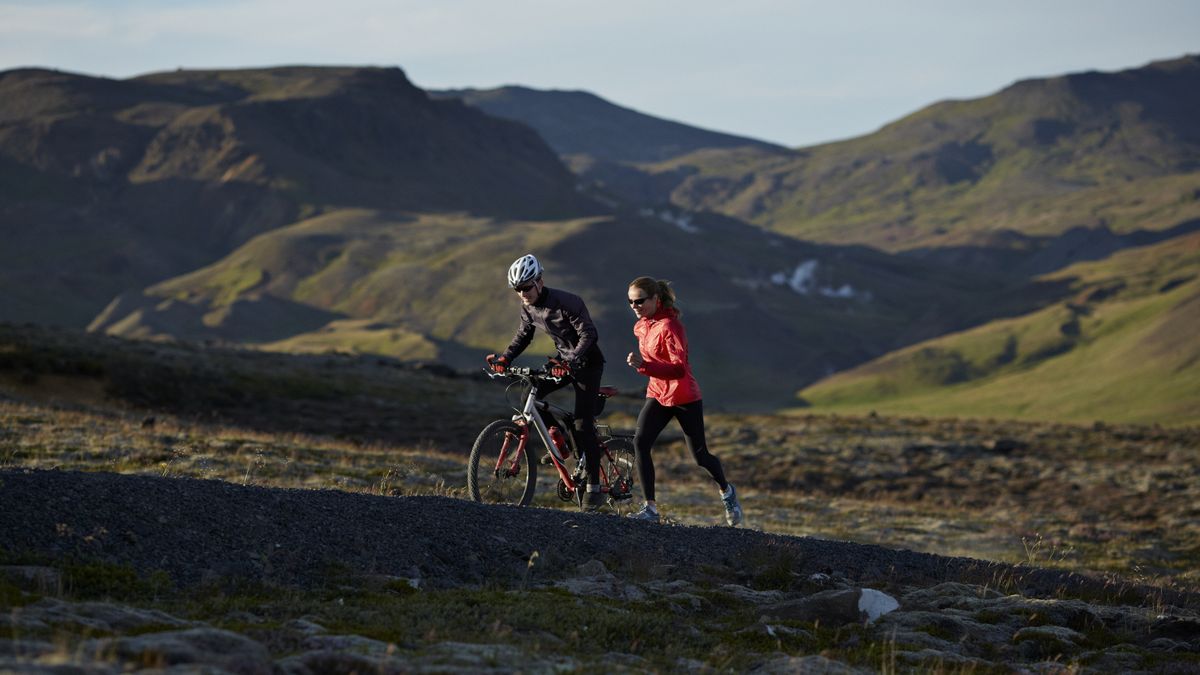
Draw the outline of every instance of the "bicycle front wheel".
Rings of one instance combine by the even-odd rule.
[[[506,504],[525,506],[532,501],[536,484],[536,465],[530,458],[529,437],[523,428],[510,420],[498,420],[491,423],[480,432],[471,450],[468,469],[468,491],[472,500],[483,503]],[[521,443],[524,436],[527,443]]]

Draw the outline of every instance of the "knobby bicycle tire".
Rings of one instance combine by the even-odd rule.
[[[536,484],[536,461],[530,457],[531,443],[527,442],[525,449],[520,456],[515,455],[522,430],[513,420],[501,419],[488,424],[479,434],[472,447],[468,464],[468,491],[472,500],[477,502],[526,506],[533,500]],[[507,433],[512,435],[506,450],[507,454],[498,474],[495,470]],[[531,433],[530,442],[535,437]]]
[[[609,489],[609,505],[618,514],[631,513],[635,508],[636,501],[633,497],[633,489],[637,478],[635,454],[633,444],[625,438],[612,438],[605,442],[607,453],[602,455],[601,465],[606,477]]]

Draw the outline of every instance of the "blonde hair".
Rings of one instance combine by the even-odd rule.
[[[659,306],[674,311],[678,314],[682,314],[676,304],[676,296],[669,280],[659,280],[646,276],[642,276],[635,279],[629,284],[629,288],[637,288],[649,296],[658,297]]]

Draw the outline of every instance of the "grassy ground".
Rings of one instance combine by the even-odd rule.
[[[712,415],[708,421],[710,442],[742,496],[748,526],[753,529],[1117,576],[1165,588],[1200,591],[1199,430],[912,418]],[[175,589],[164,576],[144,578],[123,567],[45,560],[63,573],[58,587],[31,594],[0,577],[0,605],[14,609],[51,597],[73,603],[98,600],[145,608],[249,637],[280,658],[325,644],[345,662],[362,654],[410,668],[422,663],[436,670],[485,669],[519,662],[534,670],[613,668],[658,671],[708,667],[742,672],[772,659],[819,657],[882,672],[913,669],[943,672],[992,672],[989,662],[954,663],[920,655],[921,641],[891,639],[869,628],[763,618],[760,605],[729,590],[720,578],[637,600],[565,592],[561,587],[489,587],[415,591],[405,578],[361,578],[330,568],[325,585],[304,590],[227,584]],[[440,495],[464,498],[465,449],[460,444],[363,442],[318,435],[264,432],[226,424],[205,424],[158,413],[151,424],[142,412],[0,400],[0,467],[59,468],[204,478],[264,486],[333,489],[381,495]],[[669,429],[656,450],[659,503],[667,526],[721,524],[723,513],[714,484],[691,462],[675,429]],[[14,632],[11,638],[60,645],[50,658],[80,663],[84,640],[121,639],[170,627],[152,623],[119,629],[98,629],[76,622]],[[788,559],[754,561],[753,593],[799,590]],[[670,571],[645,570],[636,561],[604,560],[619,577],[673,589]],[[607,420],[615,429],[629,429],[635,421],[619,400]],[[538,506],[572,508],[544,493]],[[994,586],[1006,594],[1018,589],[999,578]],[[40,562],[0,557],[0,565]],[[311,621],[322,628],[315,637],[307,632]],[[1112,643],[1106,634],[1096,648]]]
[[[1116,573],[1135,580],[1194,590],[1200,589],[1200,494],[1200,430],[1141,427],[1080,426],[1010,422],[829,416],[714,416],[709,419],[710,445],[741,494],[748,527],[769,532],[819,537],[1006,562],[1022,562],[1090,573]],[[149,427],[141,415],[73,411],[0,401],[0,466],[76,469],[205,478],[276,487],[329,488],[377,494],[464,496],[466,448],[357,442],[299,434],[270,434],[229,426],[207,425],[161,416]],[[723,511],[714,482],[688,457],[680,438],[669,429],[656,451],[658,502],[668,524],[722,525]],[[550,495],[546,482],[538,506],[571,508]],[[618,429],[632,427],[633,417],[619,411],[608,420]]]
[[[912,346],[835,375],[800,392],[801,396],[822,412],[863,413],[873,410],[897,414],[942,416],[987,414],[999,417],[1084,422],[1095,420],[1190,425],[1200,418],[1200,406],[1197,402],[1197,333],[1200,301],[1200,234],[1191,234],[1154,246],[1126,250],[1105,260],[1072,266],[1045,278],[1069,283],[1074,292],[1073,300],[1014,318],[997,321]]]

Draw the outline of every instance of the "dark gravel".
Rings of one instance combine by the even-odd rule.
[[[141,572],[165,571],[180,585],[237,580],[305,587],[340,583],[363,574],[419,578],[429,587],[518,583],[527,578],[531,553],[539,552],[532,573],[534,580],[570,576],[578,565],[596,558],[620,574],[656,573],[684,579],[755,584],[785,561],[793,573],[805,577],[818,571],[842,575],[851,582],[888,589],[925,586],[946,581],[996,585],[996,579],[1017,577],[1025,595],[1117,600],[1137,604],[1159,600],[1181,607],[1200,607],[1200,597],[1067,573],[864,545],[720,527],[662,526],[608,516],[547,509],[489,506],[443,497],[387,497],[328,490],[280,489],[238,485],[221,481],[120,474],[12,469],[0,471],[0,549],[10,561],[93,560],[131,566]]]

